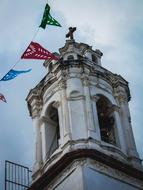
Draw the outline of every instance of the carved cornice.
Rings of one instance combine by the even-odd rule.
[[[61,54],[67,51],[70,45],[74,46],[73,45],[73,43],[75,47],[77,43],[76,44],[75,40],[66,40],[65,46],[59,49],[59,51]]]
[[[63,80],[59,81],[59,89],[66,89],[67,85],[67,84],[65,79],[61,79]]]
[[[57,78],[56,77],[52,77],[52,78],[45,82],[42,87],[42,92],[44,95],[44,92],[54,84],[57,80]]]
[[[115,93],[119,94],[123,91],[124,94],[125,92],[127,99],[127,101],[130,101],[131,98],[130,91],[128,84],[128,82],[122,77],[120,75],[114,74],[113,77],[111,77],[112,82],[113,84],[112,83]],[[124,90],[121,90],[122,89]]]
[[[90,86],[90,82],[89,79],[85,78],[83,79],[82,80],[83,86],[88,87]]]
[[[92,51],[92,47],[88,45],[83,43],[78,43],[74,41],[76,40],[66,40],[66,42],[65,46],[59,49],[59,51],[61,54],[65,54],[63,53],[71,51],[73,53],[77,53],[77,50],[82,56],[83,53],[83,51],[84,53],[86,49],[91,49]]]
[[[31,114],[32,118],[34,118],[40,115],[42,109],[43,103],[42,101],[37,99],[38,100],[34,100],[31,105]]]
[[[42,96],[41,98],[40,92],[38,92],[36,93],[33,89],[29,95],[26,100],[27,102],[29,112],[31,117],[33,118],[38,116],[39,115],[43,105]]]
[[[113,169],[115,169],[118,171],[122,172],[127,175],[141,181],[143,180],[143,171],[133,167],[132,166],[125,163],[105,154],[98,151],[99,150],[91,149],[77,149],[76,151],[72,151],[64,154],[62,158],[50,167],[38,180],[34,182],[28,190],[41,190],[47,187],[62,171],[74,161],[78,159],[89,158],[93,160],[97,161],[101,164],[107,165]]]
[[[117,97],[117,98],[119,102],[119,104],[124,104],[128,102],[127,96],[124,94],[119,94]]]
[[[97,95],[93,95],[92,97],[91,95],[91,100],[95,101],[96,102],[101,98]]]

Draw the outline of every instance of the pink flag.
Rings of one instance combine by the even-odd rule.
[[[33,42],[32,41],[26,50],[21,57],[23,59],[34,59],[47,60],[49,59],[54,60],[58,60],[58,57],[57,57],[44,48],[43,48],[40,44]]]
[[[0,93],[0,100],[1,100],[6,103],[7,102],[3,94]]]

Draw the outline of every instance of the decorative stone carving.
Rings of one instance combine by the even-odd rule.
[[[38,99],[33,99],[33,102],[32,100],[30,107],[32,108],[29,108],[31,113],[32,118],[34,118],[40,115],[41,109],[42,111],[42,105],[43,107],[42,101]]]
[[[123,102],[123,104],[127,102],[127,98],[126,95],[122,94],[119,94],[117,97],[120,104],[122,104]]]
[[[89,87],[90,82],[88,77],[84,75],[82,75],[82,78],[81,76],[83,86]]]
[[[60,102],[55,102],[51,105],[53,105],[53,107],[58,108],[60,106]]]
[[[66,89],[67,85],[66,86],[66,81],[67,80],[63,79],[59,82],[59,89],[61,90],[62,89]]]
[[[91,99],[96,102],[101,98],[97,95],[93,95],[92,97],[91,95]]]

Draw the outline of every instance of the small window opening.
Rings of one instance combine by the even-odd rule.
[[[69,60],[74,60],[74,56],[72,55],[70,55],[66,58]]]
[[[93,54],[92,55],[92,61],[96,63],[98,63],[98,61],[97,57]]]

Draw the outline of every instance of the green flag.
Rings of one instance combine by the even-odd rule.
[[[50,14],[50,6],[47,4],[46,4],[43,16],[41,23],[39,27],[43,28],[44,30],[46,27],[46,25],[52,25],[61,27],[62,26],[58,23],[59,22],[55,20]]]
[[[58,23],[59,22],[55,20],[50,14],[49,12],[47,23],[49,25],[53,25],[61,27],[62,26]]]

